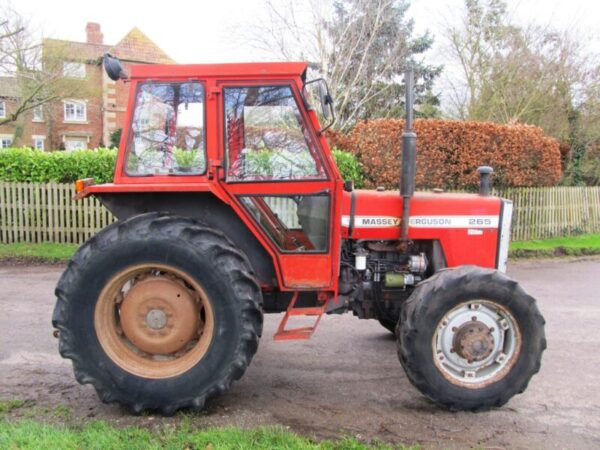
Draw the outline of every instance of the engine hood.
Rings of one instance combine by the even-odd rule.
[[[410,240],[440,240],[450,254],[449,265],[454,265],[452,260],[456,257],[456,263],[471,263],[491,267],[496,265],[495,257],[501,219],[503,201],[499,198],[491,196],[482,196],[475,194],[419,192],[412,199],[410,205],[409,236]],[[402,207],[403,201],[398,191],[356,190],[352,192],[344,192],[341,221],[343,238],[374,240],[396,240],[400,238]],[[475,255],[485,250],[485,255]]]
[[[497,197],[468,194],[417,192],[411,201],[410,209],[409,236],[414,239],[430,238],[442,229],[497,229],[499,225],[499,218],[502,201]],[[342,231],[345,237],[349,237],[350,230],[354,239],[399,239],[403,201],[398,191],[356,190],[350,193],[345,192],[342,207]]]

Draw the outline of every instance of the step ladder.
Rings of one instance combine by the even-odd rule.
[[[298,296],[298,291],[296,291],[281,322],[277,331],[274,335],[274,340],[278,341],[291,340],[306,340],[310,338],[319,323],[322,316],[326,309],[327,301],[324,301],[322,306],[312,307],[306,307],[296,308],[295,306]],[[315,323],[311,326],[289,329],[285,329],[288,321],[291,316],[309,316],[316,317]]]

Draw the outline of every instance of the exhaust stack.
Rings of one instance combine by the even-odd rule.
[[[416,134],[413,130],[414,79],[414,74],[412,69],[408,69],[405,73],[405,105],[406,109],[405,120],[405,128],[402,137],[402,164],[401,171],[400,192],[403,199],[403,206],[401,227],[401,240],[404,242],[408,241],[410,200],[414,193],[414,189],[416,148]]]

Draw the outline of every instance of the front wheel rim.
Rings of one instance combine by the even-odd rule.
[[[437,324],[432,341],[433,358],[437,368],[447,380],[456,385],[473,389],[480,389],[496,382],[505,377],[517,361],[521,348],[521,333],[517,322],[509,310],[495,302],[487,300],[472,300],[458,305],[445,314]]]
[[[123,370],[143,378],[158,379],[169,378],[182,374],[198,364],[205,355],[212,341],[214,332],[214,315],[211,303],[205,291],[195,279],[183,271],[170,266],[158,264],[142,264],[126,268],[111,278],[99,295],[94,314],[94,327],[101,346],[111,360]]]

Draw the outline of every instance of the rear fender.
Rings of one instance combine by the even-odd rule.
[[[276,286],[277,282],[272,259],[260,243],[232,209],[212,194],[207,192],[176,192],[137,192],[133,193],[109,193],[95,194],[108,210],[112,212],[120,221],[136,215],[151,212],[165,212],[175,215],[197,219],[203,223],[224,233],[248,258],[261,285],[266,286]]]

